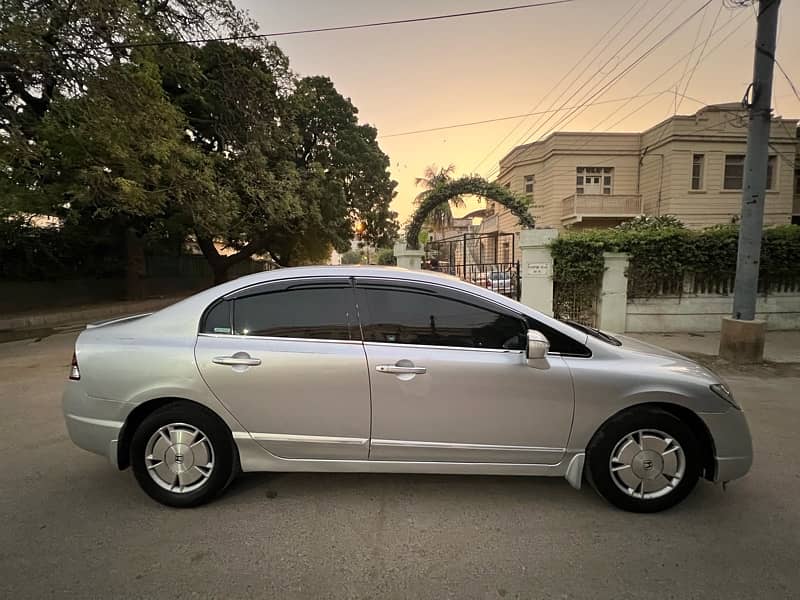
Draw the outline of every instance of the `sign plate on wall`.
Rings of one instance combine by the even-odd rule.
[[[550,276],[550,265],[547,263],[527,263],[527,275],[533,277],[546,277]]]

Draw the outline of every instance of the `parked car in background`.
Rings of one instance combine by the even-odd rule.
[[[119,319],[87,327],[78,337],[62,404],[69,433],[76,445],[107,457],[119,469],[130,467],[143,490],[158,502],[177,507],[192,507],[216,497],[240,471],[410,472],[429,473],[560,476],[579,489],[586,478],[605,499],[626,510],[654,513],[685,499],[700,477],[723,483],[747,474],[752,460],[750,434],[744,414],[721,378],[688,358],[624,337],[615,337],[582,325],[558,321],[497,293],[442,274],[373,267],[307,267],[257,273],[211,288],[155,313]]]
[[[487,277],[487,288],[494,292],[508,296],[515,296],[517,289],[517,284],[516,279],[512,273],[508,271],[491,271]]]

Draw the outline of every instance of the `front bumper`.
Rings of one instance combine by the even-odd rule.
[[[107,457],[113,465],[118,466],[117,447],[117,441],[124,422],[124,404],[114,401],[96,398],[87,395],[79,381],[68,381],[63,396],[62,403],[66,426],[71,439],[77,446],[91,452]]]
[[[735,409],[731,409],[723,413],[699,413],[708,428],[714,441],[715,453],[715,469],[713,481],[727,482],[744,476],[750,470],[753,460],[752,442],[749,427],[743,411]]]

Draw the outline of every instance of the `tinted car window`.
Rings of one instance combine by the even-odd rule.
[[[234,330],[239,335],[344,340],[360,340],[353,298],[352,288],[348,285],[339,286],[313,286],[263,293],[236,299],[233,312]]]
[[[232,333],[230,309],[231,302],[227,301],[220,301],[209,309],[206,313],[201,332],[206,333],[228,334]]]
[[[390,286],[366,285],[357,288],[357,296],[364,337],[364,341],[475,348],[502,349],[523,349],[526,329],[520,318],[495,312],[459,299],[423,289],[414,289]]]

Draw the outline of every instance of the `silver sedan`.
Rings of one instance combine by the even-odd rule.
[[[440,274],[387,268],[310,267],[254,274],[207,290],[157,312],[90,325],[78,338],[63,401],[67,429],[77,446],[105,456],[120,470],[130,466],[143,490],[158,502],[177,507],[195,506],[221,494],[240,471],[338,471],[561,476],[577,489],[587,479],[605,499],[626,510],[648,513],[665,509],[686,498],[700,477],[719,483],[745,476],[752,463],[751,439],[745,416],[723,380],[685,357],[621,336],[613,336],[579,324],[561,322],[489,290]]]

